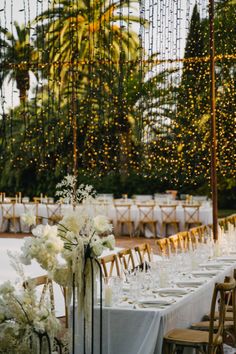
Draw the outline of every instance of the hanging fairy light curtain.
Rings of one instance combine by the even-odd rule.
[[[115,173],[126,176],[132,173],[160,181],[171,181],[172,185],[197,184],[209,176],[209,141],[210,121],[209,99],[208,0],[182,0],[178,1],[130,0],[91,1],[82,0],[20,0],[16,2],[4,0],[0,13],[0,27],[1,73],[0,77],[1,117],[0,123],[1,169],[6,169],[6,162],[16,169],[34,169],[40,172],[51,170],[59,177],[67,172],[78,170],[81,175],[100,176]],[[229,1],[216,1],[217,80],[217,114],[219,145],[218,166],[222,176],[231,177],[233,173],[232,163],[234,130],[233,125],[235,106],[235,38],[233,28],[235,21],[235,5]]]

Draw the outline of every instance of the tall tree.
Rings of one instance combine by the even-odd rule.
[[[2,86],[5,79],[8,78],[8,83],[12,80],[16,82],[17,89],[19,90],[19,96],[21,104],[26,102],[27,96],[27,92],[30,87],[30,78],[29,73],[32,69],[31,65],[33,60],[34,54],[34,49],[30,41],[30,27],[21,26],[16,22],[14,22],[14,27],[16,34],[12,33],[5,29],[1,29],[1,31],[4,36],[1,41],[1,63],[0,82],[0,86]]]

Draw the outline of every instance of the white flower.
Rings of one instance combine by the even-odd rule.
[[[94,225],[94,229],[95,227],[96,232],[101,233],[103,233],[107,231],[111,231],[112,230],[112,226],[109,222],[106,216],[102,215],[98,215],[93,219]]]
[[[7,281],[5,282],[1,285],[0,286],[0,294],[5,295],[13,293],[15,289],[14,288],[10,282],[11,281]]]
[[[77,211],[72,211],[74,212],[67,213],[63,218],[60,223],[61,224],[67,229],[75,233],[79,233],[82,227],[83,227],[84,221],[82,217],[81,218],[81,213],[80,213]]]
[[[25,224],[29,226],[35,225],[36,223],[36,217],[31,210],[29,213],[22,214],[21,217],[21,221]]]
[[[98,242],[94,242],[91,246],[93,255],[96,257],[99,257],[102,253],[104,249],[103,245],[102,245],[101,241],[96,241]]]
[[[115,239],[114,235],[108,235],[108,236],[103,238],[102,240],[103,246],[108,248],[110,249],[114,249],[115,245]]]
[[[44,225],[40,224],[41,225],[37,225],[32,231],[32,234],[37,237],[41,237],[43,235]]]

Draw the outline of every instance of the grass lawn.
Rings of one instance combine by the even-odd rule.
[[[218,217],[221,218],[231,215],[236,213],[236,210],[234,209],[219,209],[218,212]]]

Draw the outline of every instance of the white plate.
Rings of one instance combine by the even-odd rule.
[[[149,300],[145,299],[141,299],[138,301],[140,304],[147,305],[169,305],[174,303],[175,301],[176,300],[170,298],[168,299],[151,299]]]
[[[175,295],[182,296],[187,294],[191,291],[188,289],[172,288],[162,288],[156,291],[156,292],[161,295],[170,295],[174,296]]]
[[[191,280],[185,280],[187,281],[182,281],[176,282],[176,285],[180,287],[198,287],[204,284],[205,282],[205,280],[195,280],[197,281]]]
[[[201,264],[198,266],[203,267],[209,269],[221,269],[225,266],[221,263],[205,263]]]
[[[224,262],[231,262],[229,263],[233,262],[236,262],[236,257],[234,256],[235,257],[229,256],[224,256],[226,257],[221,257],[216,259],[221,262],[221,261]]]
[[[193,271],[191,274],[195,277],[212,277],[218,274],[218,271],[202,270],[204,271]]]

